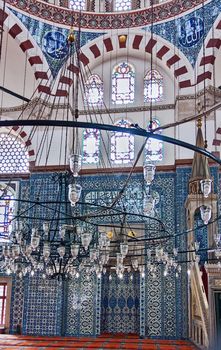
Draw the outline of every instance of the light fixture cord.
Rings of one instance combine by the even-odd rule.
[[[1,61],[2,50],[3,40],[3,35],[4,29],[3,31],[4,17],[6,5],[6,1],[4,0],[3,0],[2,15],[2,17],[0,21],[0,63]]]
[[[76,75],[75,86],[73,94],[74,110],[74,117],[75,121],[77,121],[79,116],[79,111],[78,107],[79,99],[79,87],[80,67],[80,57],[81,37],[81,17],[82,12],[80,7],[78,22],[78,33],[76,42],[75,46],[76,54],[76,67],[77,65]],[[80,150],[79,151],[79,147],[78,140],[79,142],[78,128],[74,128],[73,141],[73,153],[74,153],[78,154]]]
[[[204,148],[206,149],[208,145],[207,144],[207,123],[206,106],[206,80],[205,76],[206,72],[206,66],[204,61],[203,76],[204,74],[204,88],[203,86],[204,92],[204,104],[203,108],[204,112],[204,130],[205,134],[204,141]],[[202,7],[202,13],[203,23],[205,23],[205,4],[203,0]],[[205,40],[203,40],[203,57],[205,61]]]
[[[151,55],[150,60],[151,60],[150,64],[151,74],[151,90],[150,107],[150,117],[149,130],[152,131],[153,123],[153,96],[152,98],[153,90],[153,49],[152,45],[153,41],[153,0],[152,0],[151,5],[151,28],[150,26],[151,32],[151,37],[150,41]]]

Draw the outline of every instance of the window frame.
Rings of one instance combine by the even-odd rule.
[[[0,329],[4,329],[8,332],[9,331],[10,323],[10,305],[11,301],[12,283],[12,278],[10,277],[0,277],[0,285],[5,284],[7,285],[7,292],[5,302],[6,302],[5,307],[5,320],[4,324],[0,325]]]
[[[163,100],[164,92],[164,81],[163,76],[160,71],[155,68],[151,69],[153,70],[150,69],[147,71],[144,77],[144,91],[143,89],[144,97],[144,103],[154,102],[155,103],[160,102]],[[151,89],[151,82],[153,87],[154,84],[157,84],[158,96],[156,97],[150,97],[148,94],[148,88]],[[150,72],[154,72],[153,76],[156,72],[157,77],[155,79],[154,75],[153,78],[151,77],[152,73]]]
[[[110,144],[111,147],[110,152],[110,159],[112,164],[117,165],[122,165],[129,164],[134,160],[135,154],[135,140],[134,135],[133,135],[129,133],[117,132],[113,132],[111,133]],[[120,158],[120,153],[124,153],[122,152],[117,151],[117,142],[116,138],[120,137],[124,137],[125,135],[128,139],[129,148],[131,145],[132,149],[132,150],[129,149],[128,153],[127,151],[128,156],[125,160],[125,158]],[[120,123],[121,125],[122,123],[122,127],[127,127],[129,128],[131,124],[129,120],[125,119],[121,118],[113,125],[121,127]],[[118,152],[119,156],[116,156]]]
[[[144,155],[145,163],[152,162],[156,163],[164,161],[163,160],[163,141],[155,139],[154,139],[150,137],[147,141],[145,147],[145,153]],[[160,153],[162,157],[161,159],[154,160],[150,158],[147,157],[151,157],[147,155],[148,151],[147,147],[149,143],[150,145],[152,140],[157,140],[160,145],[161,143],[161,153]],[[153,118],[153,124],[155,121],[156,125],[156,128],[152,128],[152,132],[153,131],[157,128],[160,127],[160,122],[157,118]],[[161,130],[160,129],[155,133],[161,134]],[[147,129],[149,132],[150,130],[150,124]]]
[[[18,202],[15,200],[18,199],[19,193],[19,182],[17,181],[10,182],[10,185],[3,181],[0,181],[0,190],[3,191],[5,190],[3,189],[9,189],[9,190],[12,194],[14,198],[13,212],[12,213],[13,216],[17,214],[16,213],[18,208]],[[0,231],[0,244],[3,244],[8,242],[9,240],[10,230],[8,230],[8,238],[2,238],[3,235],[2,235]],[[3,198],[4,199],[0,199],[0,201],[5,199]],[[8,226],[10,225],[9,223]],[[1,217],[0,219],[1,221]]]
[[[26,152],[27,160],[27,164],[25,165],[27,169],[28,170],[19,171],[21,170],[17,171],[16,167],[14,171],[14,168],[13,171],[7,171],[7,170],[3,172],[0,171],[0,176],[4,175],[23,174],[29,174],[30,172],[30,164],[29,153],[28,148],[25,143],[20,137],[20,136],[13,133],[4,131],[0,131],[0,138],[4,139],[5,136],[5,138],[9,137],[12,141],[13,139],[13,143],[16,142],[20,144],[21,144],[22,151],[23,149],[25,154]],[[2,161],[0,157],[0,165],[2,164],[3,160]],[[0,148],[1,146],[1,139],[0,141]],[[18,163],[17,166],[19,167],[20,169],[20,167]],[[3,134],[4,136],[3,138],[2,136]],[[12,162],[9,163],[9,164],[10,165]],[[7,148],[8,150],[8,147]],[[3,152],[2,153],[3,155]],[[23,160],[24,162],[24,159]]]
[[[6,282],[2,283],[0,281],[0,290],[2,286],[3,288],[3,294],[0,293],[0,301],[2,301],[0,311],[0,329],[2,326],[3,328],[5,324],[6,323],[2,321],[5,321],[6,303],[7,295],[7,284]]]
[[[135,69],[133,65],[125,61],[121,61],[121,62],[115,65],[112,70],[111,77],[111,100],[113,104],[121,105],[125,105],[130,104],[135,102]],[[128,91],[123,93],[119,92],[118,91],[118,80],[121,79],[130,79],[129,86],[130,84]],[[118,73],[117,70],[118,69],[123,66],[128,66],[129,68],[129,72],[123,73]],[[125,77],[117,78],[117,74],[125,75]],[[127,95],[127,97],[120,98],[120,95]],[[127,75],[131,75],[127,77]]]
[[[86,105],[90,107],[100,107],[103,105],[104,101],[104,83],[98,74],[91,74],[88,78],[85,84],[84,99],[85,106]],[[94,82],[95,83],[95,87],[98,89],[99,93],[99,100],[97,103],[91,102],[88,101],[89,90],[93,88],[92,84],[93,84],[93,77],[94,77],[99,80],[99,83]],[[100,88],[100,92],[99,90]]]
[[[82,139],[82,160],[83,164],[90,165],[98,164],[100,160],[100,153],[101,141],[101,134],[100,130],[96,129],[87,128],[83,130]],[[84,150],[84,146],[86,138],[85,137],[85,133],[88,129],[88,133],[97,133],[97,139],[96,141],[95,139],[96,145],[98,141],[98,149],[97,149],[92,157],[97,157],[97,161],[89,162],[87,162],[84,158],[88,157],[84,155],[85,151]]]

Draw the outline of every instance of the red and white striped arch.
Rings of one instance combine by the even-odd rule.
[[[35,161],[35,152],[32,143],[31,139],[30,139],[28,134],[22,129],[24,128],[19,126],[15,126],[10,129],[7,130],[12,130],[12,131],[15,136],[17,135],[23,142],[28,152],[29,160],[30,165],[34,165]]]
[[[4,12],[0,7],[0,18],[2,21],[4,27],[12,38],[16,40],[21,50],[27,55],[29,64],[31,65],[35,72],[34,73],[36,79],[40,79],[42,81],[48,81],[49,77],[48,73],[50,70],[47,62],[41,50],[34,40],[31,36],[27,29],[19,20],[15,15],[6,8]]]
[[[0,134],[2,133],[6,133],[11,134],[16,138],[18,138],[24,145],[28,153],[28,158],[30,166],[34,166],[35,164],[36,157],[34,147],[33,149],[32,141],[29,136],[24,130],[23,127],[17,126],[15,126],[11,128],[9,127],[0,128]]]
[[[150,37],[150,33],[146,33],[141,30],[137,32],[131,29],[129,36],[126,32],[119,32],[114,36],[107,35],[102,38],[100,37],[86,45],[81,49],[80,60],[84,66],[89,66],[97,60],[101,59],[105,60],[104,56],[117,50],[123,52],[125,50],[129,53],[133,51],[150,54],[154,52],[157,59],[161,61],[165,68],[170,70],[177,80],[180,90],[198,85],[204,81],[212,79],[212,69],[215,62],[217,52],[221,45],[221,14],[207,36],[204,49],[202,47],[196,66],[196,78],[192,67],[186,57],[171,44],[165,40],[158,36],[154,35],[154,39]],[[8,31],[9,35],[17,41],[22,51],[27,54],[29,63],[35,70],[35,78],[40,81],[37,92],[60,97],[66,97],[68,94],[68,87],[74,82],[70,77],[70,70],[75,74],[78,68],[70,63],[68,67],[69,73],[63,74],[60,78],[56,91],[52,91],[50,85],[52,79],[48,73],[50,69],[42,51],[31,37],[30,34],[16,16],[6,9],[4,11],[0,8],[0,16],[3,20],[4,24]],[[119,39],[120,34],[126,35],[126,41],[122,43]]]
[[[201,49],[199,53],[198,58],[196,65],[197,78],[196,85],[198,85],[206,80],[208,82],[212,81],[213,77],[213,68],[219,50],[221,46],[221,14],[220,14],[214,23],[213,27],[210,30],[204,42],[204,46]]]
[[[186,86],[183,86],[183,81],[190,80],[193,75],[193,69],[191,65],[183,54],[174,52],[174,47],[164,40],[156,35],[152,39],[150,33],[146,33],[142,31],[137,32],[131,31],[129,37],[125,33],[126,41],[122,43],[119,38],[123,33],[110,36],[106,35],[98,38],[83,47],[79,56],[80,62],[86,67],[94,66],[96,63],[110,59],[111,54],[118,52],[119,55],[123,54],[128,55],[132,54],[140,55],[140,57],[144,58],[144,54],[151,55],[152,52],[157,59],[166,70],[168,70],[169,75],[174,76],[177,80],[177,85],[181,88]],[[64,97],[68,95],[69,86],[72,85],[73,81],[70,77],[70,71],[75,74],[79,68],[71,63],[67,65],[67,72],[60,77],[59,84],[55,95]],[[45,85],[39,86],[41,92],[52,93],[48,88],[47,92]]]

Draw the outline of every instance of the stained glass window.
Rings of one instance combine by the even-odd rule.
[[[126,11],[131,10],[131,0],[115,0],[115,11]]]
[[[161,101],[163,97],[163,77],[158,71],[154,69],[147,72],[144,79],[144,102],[150,102],[151,100],[154,102]]]
[[[111,161],[116,164],[126,164],[130,162],[134,159],[134,136],[128,133],[118,132],[113,132],[111,136]],[[126,128],[130,127],[130,123],[126,120],[123,119],[119,121],[114,125]]]
[[[135,72],[133,66],[125,62],[122,62],[114,67],[112,74],[112,101],[117,104],[122,104],[133,103],[134,101],[134,90],[135,76]]]
[[[102,105],[103,101],[103,83],[99,76],[95,74],[94,74],[90,76],[85,85],[85,103],[89,105],[90,106],[97,106]]]
[[[86,0],[69,0],[69,8],[75,10],[85,10],[86,4]]]
[[[0,241],[7,241],[12,230],[12,225],[11,221],[15,210],[15,200],[14,202],[15,196],[15,191],[11,188],[12,187],[5,184],[0,184]]]
[[[155,161],[153,162],[162,161],[163,157],[163,142],[160,140],[149,138],[147,141],[145,149],[145,157],[147,162],[150,161]],[[152,126],[152,130],[153,130],[160,127],[160,123],[157,119],[153,119]],[[150,129],[150,125],[148,128],[148,132]],[[160,129],[158,132],[159,133],[161,133]]]
[[[5,134],[1,133],[3,134],[0,134],[0,173],[25,173],[29,171],[28,151],[27,150],[24,144],[17,138],[11,135]]]
[[[99,162],[100,141],[100,131],[96,129],[92,129],[88,128],[89,129],[85,129],[83,135],[83,163],[90,164],[94,164]]]

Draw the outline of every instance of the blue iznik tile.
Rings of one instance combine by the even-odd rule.
[[[67,38],[69,31],[68,29],[54,26],[35,19],[27,16],[11,8],[8,9],[13,12],[13,13],[22,23],[27,29],[43,52],[50,68],[53,77],[56,77],[59,71],[65,62],[75,50],[74,46],[72,46],[71,51],[67,41]],[[105,33],[93,32],[87,32],[81,31],[80,46],[82,47],[91,41],[104,34]],[[76,31],[74,35],[77,35]]]
[[[188,338],[188,295],[187,291],[188,283],[186,257],[186,253],[179,257],[182,261],[182,274],[176,278],[174,274],[163,277],[163,266],[158,265],[155,279],[147,272],[145,278],[140,278],[139,272],[133,272],[133,280],[128,272],[121,281],[112,270],[110,280],[109,271],[103,276],[102,280],[98,280],[92,273],[88,281],[83,275],[78,279],[67,281],[66,288],[62,288],[62,281],[44,281],[40,276],[20,278],[14,277],[12,289],[11,327],[9,332],[14,333],[17,325],[22,323],[23,333],[30,334],[61,335],[62,321],[64,325],[65,335],[86,335],[95,336],[102,332],[123,333],[136,333],[142,336],[160,338]],[[167,173],[157,172],[150,190],[158,201],[156,205],[157,210],[155,214],[164,222],[165,226],[171,237],[165,241],[165,250],[171,249],[175,242],[180,251],[187,251],[187,241],[185,203],[188,193],[188,182],[191,172],[191,167],[177,167],[176,171]],[[83,188],[82,198],[91,204],[101,204],[104,198],[111,201],[123,187],[127,178],[127,174],[117,175],[81,176],[79,180]],[[19,204],[20,213],[31,207],[27,199],[39,197],[39,201],[56,201],[58,182],[53,181],[54,175],[46,173],[42,174],[30,174],[29,179],[20,180],[20,196],[24,201]],[[128,211],[142,213],[143,174],[136,174],[130,177],[125,197],[128,202]],[[30,210],[30,216],[36,218],[36,224],[39,217],[50,217],[50,209],[43,206],[38,205]],[[218,172],[218,167],[213,166],[210,170],[214,180],[215,194],[221,187],[221,179]],[[196,234],[197,239],[201,242],[201,247],[206,247],[207,239],[205,230],[199,230]],[[156,224],[154,220],[148,227],[146,234],[156,238],[160,232],[156,230]],[[107,217],[96,220],[97,224],[120,221],[118,215],[115,221]],[[132,215],[128,215],[128,222],[134,223],[141,222]],[[53,210],[54,203],[49,205]],[[137,188],[136,192],[131,190]]]
[[[179,18],[168,21],[158,24],[153,25],[153,33],[157,34],[177,47],[186,56],[193,67],[195,65],[197,58],[202,46],[203,42],[217,17],[221,10],[221,2],[218,0],[214,0],[200,8],[189,13]],[[152,30],[150,25],[142,29],[148,31]]]

